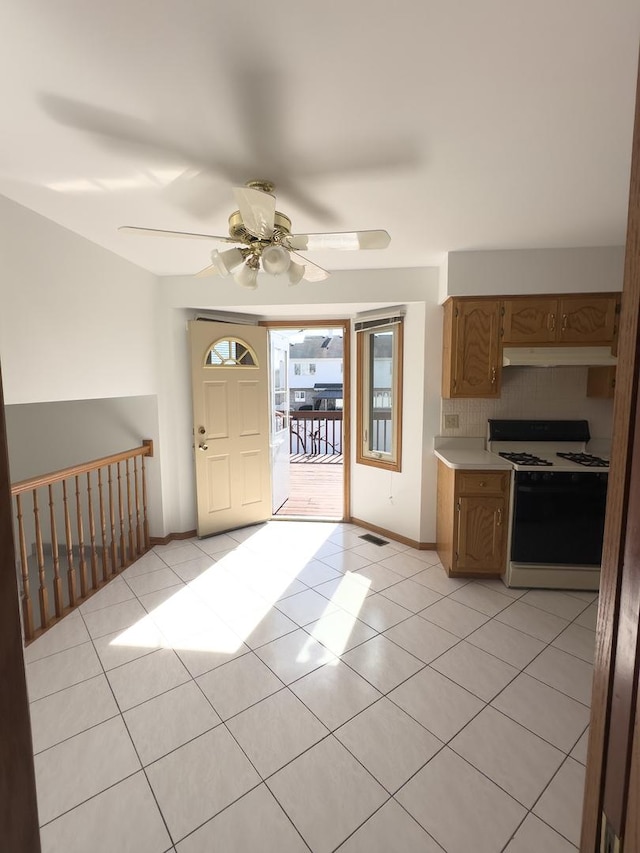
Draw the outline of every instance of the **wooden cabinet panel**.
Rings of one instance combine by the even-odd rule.
[[[508,299],[504,301],[503,332],[502,341],[506,344],[570,343],[575,344],[610,344],[614,342],[618,294],[609,296],[592,296],[586,295],[552,298]]]
[[[437,551],[443,566],[450,576],[497,576],[505,572],[509,495],[510,472],[451,469],[439,460],[438,467],[437,535]]]
[[[587,397],[592,397],[610,399],[614,397],[615,390],[616,366],[607,367],[603,366],[601,367],[590,367],[587,376]]]
[[[509,472],[488,471],[480,471],[458,470],[456,481],[456,489],[458,494],[473,495],[473,494],[480,495],[485,494],[504,495],[508,487],[509,477]]]
[[[504,498],[494,497],[463,496],[458,499],[458,533],[456,545],[456,573],[493,574],[504,571],[504,559],[506,504]]]
[[[500,302],[496,300],[456,300],[452,318],[451,351],[452,369],[448,397],[499,397],[501,364],[500,353]]]
[[[454,524],[456,520],[455,503],[455,470],[446,465],[438,459],[437,490],[436,544],[437,551],[440,561],[449,575],[453,569],[454,551]]]
[[[616,310],[617,300],[616,295],[609,297],[590,297],[586,296],[562,298],[559,302],[559,317],[558,340],[562,342],[584,344],[584,343],[609,344],[613,342],[616,323]]]
[[[548,343],[556,341],[558,321],[558,303],[556,299],[533,298],[524,300],[508,300],[504,301],[503,328],[502,342],[506,344]]]

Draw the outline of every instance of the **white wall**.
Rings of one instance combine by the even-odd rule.
[[[22,479],[138,445],[143,438],[153,438],[159,455],[154,301],[157,293],[157,278],[20,205],[0,196],[0,351],[8,429],[9,458],[12,480]],[[162,502],[157,498],[150,503],[151,535],[159,535],[162,528]],[[157,457],[147,463],[151,495],[160,493],[160,465]]]
[[[442,308],[437,304],[437,294],[432,294],[425,307],[425,337],[423,387],[423,421],[421,455],[422,483],[419,542],[436,543],[436,506],[437,502],[436,483],[437,469],[436,460],[433,454],[433,437],[439,434],[441,399],[442,342]]]
[[[163,535],[196,529],[196,513],[193,447],[192,396],[187,324],[188,319],[193,318],[195,311],[182,308],[167,308],[164,296],[166,289],[171,287],[169,280],[160,280],[158,291],[157,322],[157,334],[159,378],[159,432],[163,513]]]
[[[425,303],[407,303],[404,325],[402,448],[402,471],[397,473],[366,465],[355,464],[356,432],[355,418],[352,419],[352,514],[357,518],[415,540],[420,540],[422,501],[422,466],[421,462],[424,412],[424,384],[422,367],[425,361]],[[352,343],[352,386],[355,387],[355,339]]]
[[[446,268],[446,296],[489,295],[508,295],[563,292],[570,293],[609,291],[622,291],[625,247],[595,247],[589,248],[545,249],[530,250],[449,252]]]
[[[0,358],[2,362],[5,402],[9,404],[156,394],[153,300],[156,294],[156,277],[119,257],[6,198],[0,197]]]

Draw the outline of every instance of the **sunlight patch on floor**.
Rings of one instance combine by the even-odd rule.
[[[326,541],[338,528],[338,524],[268,522],[251,533],[251,528],[236,533],[242,537],[236,548],[226,553],[187,585],[174,592],[147,615],[113,639],[110,645],[152,648],[158,646],[158,629],[162,635],[165,647],[177,650],[232,654],[239,650]],[[332,643],[339,645],[343,635],[345,644],[368,589],[369,582],[366,578],[356,577],[348,573],[341,581],[330,602],[338,605],[352,614],[351,628],[346,624],[333,628]],[[315,629],[321,634],[323,629],[318,625]],[[342,637],[334,635],[338,629]],[[300,654],[309,654],[303,649]]]
[[[328,647],[337,657],[329,663],[334,665],[338,663],[340,655],[345,651],[347,643],[356,621],[357,616],[368,593],[371,581],[367,579],[362,582],[354,582],[348,572],[341,581],[334,594],[328,604],[338,604],[340,600],[347,601],[350,608],[349,612],[344,614],[345,618],[338,620],[329,617],[342,614],[332,610],[329,614],[323,615],[315,625],[310,637],[297,659],[300,663],[309,659],[308,651],[311,643],[317,641]]]

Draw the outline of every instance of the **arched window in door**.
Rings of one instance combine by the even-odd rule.
[[[251,346],[247,343],[238,338],[230,337],[226,337],[217,340],[208,348],[204,364],[207,367],[246,367],[259,368],[258,359],[255,352]]]

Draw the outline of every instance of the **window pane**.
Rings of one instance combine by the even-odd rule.
[[[357,362],[358,382],[358,418],[357,422],[358,440],[356,452],[356,461],[397,471],[401,471],[401,436],[403,332],[403,325],[401,321],[358,330]]]
[[[233,339],[220,339],[213,344],[207,355],[205,362],[207,366],[227,367],[240,366],[247,366],[251,367],[258,366],[256,357],[249,345],[239,340]]]
[[[370,333],[370,367],[369,371],[370,385],[369,391],[370,401],[369,421],[370,425],[369,438],[369,450],[390,453],[392,449],[393,430],[392,413],[392,367],[393,335],[392,331]]]

